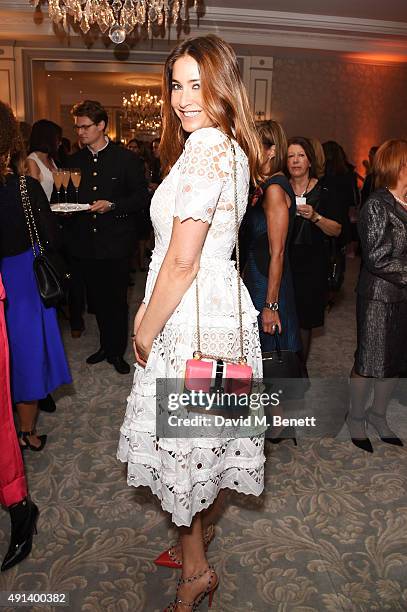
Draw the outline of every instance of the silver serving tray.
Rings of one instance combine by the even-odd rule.
[[[67,213],[78,212],[90,209],[90,204],[64,203],[58,204],[52,204],[50,209],[54,212],[59,213]]]

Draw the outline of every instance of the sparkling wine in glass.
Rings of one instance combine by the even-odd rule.
[[[66,169],[64,169],[60,172],[62,172],[62,184],[64,188],[65,192],[65,204],[68,204],[67,199],[67,190],[70,179],[70,170]]]
[[[51,174],[53,174],[53,178],[57,195],[57,201],[59,205],[60,203],[60,192],[62,184],[62,173],[60,170],[56,170]]]
[[[75,169],[71,169],[71,180],[75,188],[76,194],[76,203],[79,204],[78,193],[79,195],[79,188],[81,180],[81,170],[77,168],[73,168]]]

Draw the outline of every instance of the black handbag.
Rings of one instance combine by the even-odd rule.
[[[346,263],[345,246],[340,246],[337,238],[333,237],[329,240],[328,248],[329,250],[328,285],[329,290],[334,291],[339,291],[344,281]]]
[[[20,176],[20,192],[25,216],[30,237],[31,244],[34,256],[33,269],[39,293],[45,307],[56,307],[65,297],[70,276],[66,268],[63,258],[55,251],[49,249],[45,250],[41,242],[29,198],[25,176]]]
[[[307,370],[300,358],[297,352],[289,350],[282,350],[280,346],[279,332],[275,332],[274,337],[276,348],[274,351],[262,353],[263,372],[263,381],[267,388],[271,388],[278,387],[278,391],[282,391],[281,399],[302,399],[305,393],[310,388],[310,383]]]

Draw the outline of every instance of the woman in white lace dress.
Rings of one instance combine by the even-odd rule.
[[[148,275],[144,300],[136,315],[134,324],[136,368],[118,448],[118,459],[128,463],[128,485],[148,486],[159,499],[164,510],[171,513],[173,522],[179,527],[182,558],[182,576],[175,601],[167,610],[190,611],[207,595],[212,595],[218,581],[214,570],[208,567],[203,540],[202,514],[215,500],[221,489],[233,489],[246,494],[260,495],[263,489],[263,436],[239,438],[156,438],[156,378],[184,379],[186,361],[197,347],[195,280],[199,271],[199,295],[201,343],[205,353],[235,358],[239,355],[239,327],[236,266],[231,257],[236,242],[232,140],[235,145],[239,224],[245,212],[250,178],[258,181],[261,152],[235,55],[231,47],[214,35],[183,41],[170,55],[165,65],[163,88],[163,132],[160,151],[161,157],[169,172],[154,194],[151,206],[151,214],[155,235],[155,247]],[[262,370],[257,315],[246,289],[242,286],[244,350],[254,378],[261,378]]]

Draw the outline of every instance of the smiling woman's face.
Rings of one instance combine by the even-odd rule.
[[[171,105],[181,122],[183,128],[186,132],[190,133],[205,127],[212,127],[214,124],[203,107],[199,66],[195,59],[188,55],[184,55],[177,60],[174,64],[172,74],[171,97]]]

